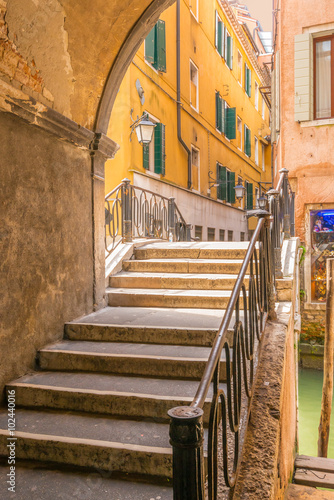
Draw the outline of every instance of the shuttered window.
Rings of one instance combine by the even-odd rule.
[[[247,125],[244,125],[244,151],[247,156],[251,157],[251,132]]]
[[[235,203],[235,188],[234,190],[235,184],[235,172],[229,171],[227,173],[227,187],[228,185],[227,194],[227,199],[226,201],[232,204]]]
[[[232,69],[233,65],[233,39],[227,32],[226,43],[226,63],[229,68]]]
[[[253,208],[253,184],[246,181],[246,209],[248,210],[252,210]]]
[[[166,44],[165,27],[165,23],[163,20],[159,20],[153,28],[148,35],[145,40],[145,59],[157,70],[161,72],[166,72]]]
[[[304,33],[295,36],[295,48],[294,52],[295,60],[295,70],[294,74],[295,80],[295,121],[307,121],[313,119],[313,94],[312,89],[313,85],[312,62],[312,36],[308,33]],[[276,128],[276,120],[272,120],[272,121]],[[277,90],[274,95],[277,96]],[[278,72],[275,69],[275,74]]]
[[[143,167],[145,170],[149,170],[153,171],[158,174],[165,175],[165,125],[161,123],[157,123],[154,129],[154,134],[151,143],[143,146]]]
[[[248,67],[247,63],[245,63],[244,70],[244,74],[245,90],[248,96],[251,97],[251,69],[249,68]]]
[[[224,133],[225,131],[225,102],[220,95],[219,92],[216,92],[216,127],[220,132]]]
[[[165,125],[161,123],[158,123],[155,128],[154,133],[154,173],[165,175]]]
[[[223,57],[224,55],[223,48],[224,50],[224,43],[223,45],[224,37],[224,25],[218,14],[217,10],[215,13],[215,46],[219,54]]]
[[[225,133],[226,137],[230,140],[236,139],[236,108],[226,108],[225,113]]]
[[[217,161],[216,169],[217,167],[217,179],[218,183],[217,192],[217,199],[224,200],[226,200],[227,196],[227,169],[219,163]]]

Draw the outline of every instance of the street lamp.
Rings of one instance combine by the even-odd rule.
[[[151,142],[155,125],[155,124],[150,121],[147,114],[143,112],[143,115],[139,118],[138,116],[131,126],[130,140],[131,142],[131,137],[134,130],[135,130],[139,143],[143,146],[148,144]],[[131,114],[132,116],[132,109]]]
[[[234,187],[235,191],[236,198],[240,201],[243,199],[246,188],[241,184],[238,184],[238,185]]]
[[[258,199],[258,205],[261,210],[265,210],[267,206],[267,198],[263,193]]]

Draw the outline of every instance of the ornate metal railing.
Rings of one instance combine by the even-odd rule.
[[[274,253],[275,245],[281,246],[281,232],[284,228],[284,238],[290,237],[294,216],[294,195],[288,182],[287,171],[282,170],[277,190],[268,193],[268,204],[271,211],[257,210],[258,223],[252,237],[244,260],[235,284],[223,319],[215,339],[202,379],[194,399],[190,406],[173,408],[168,413],[171,418],[170,429],[170,439],[173,449],[173,478],[174,500],[218,500],[219,475],[223,477],[226,490],[234,487],[241,456],[241,431],[246,429],[252,395],[257,351],[268,318],[275,319],[275,278]],[[207,396],[211,398],[207,445],[204,451],[203,415]],[[222,355],[225,359],[226,376],[222,377]],[[207,483],[205,479],[204,454],[207,454]],[[221,383],[222,378],[226,380],[226,389]]]
[[[295,194],[292,190],[288,177],[288,169],[280,169],[280,177],[276,189],[269,190],[267,194],[269,201],[269,210],[273,217],[272,231],[272,237],[273,251],[275,266],[275,275],[278,279],[282,277],[281,251],[283,240],[295,235]]]
[[[106,230],[105,237],[106,252],[108,256],[121,242],[130,242],[136,238],[154,238],[163,239],[171,241],[190,241],[190,224],[187,224],[177,206],[174,198],[168,198],[138,186],[131,185],[129,179],[125,179],[105,197],[105,226]]]

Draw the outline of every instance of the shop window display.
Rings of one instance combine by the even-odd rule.
[[[311,214],[311,256],[311,295],[312,301],[321,302],[326,302],[326,259],[329,257],[334,257],[334,210],[322,210],[320,211],[312,211]]]

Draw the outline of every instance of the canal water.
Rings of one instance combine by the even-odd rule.
[[[320,420],[321,399],[322,395],[323,371],[304,369],[300,369],[299,372],[299,454],[313,456],[317,456],[318,427]],[[328,453],[328,458],[334,458],[334,402],[333,404]]]

